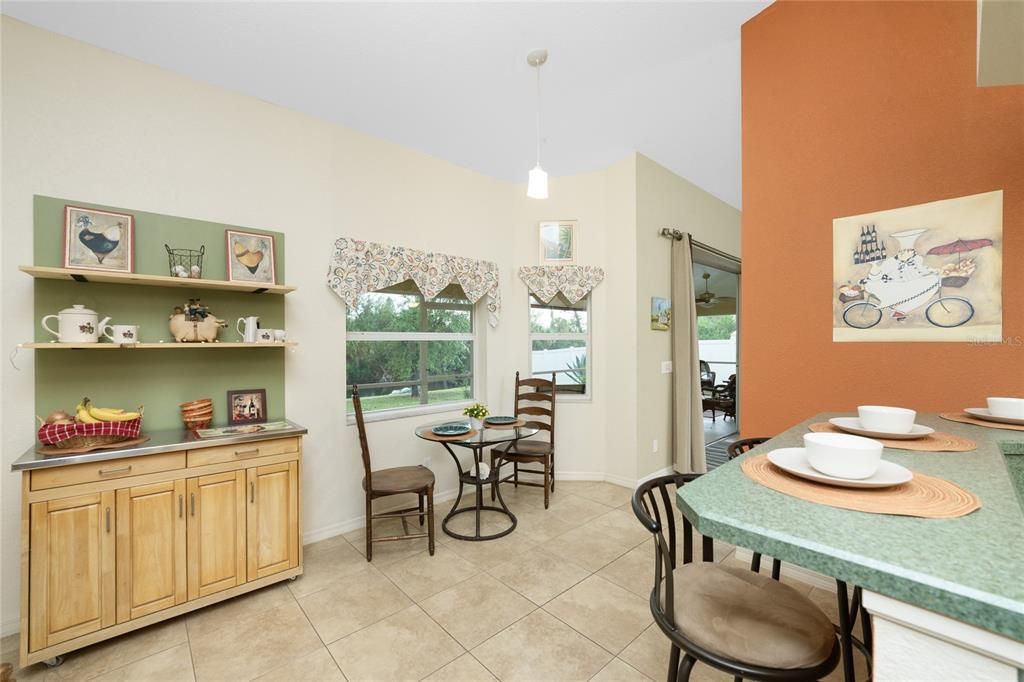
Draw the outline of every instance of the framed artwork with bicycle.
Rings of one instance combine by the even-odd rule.
[[[836,219],[833,223],[833,342],[889,341],[990,342],[1002,339],[1002,190]]]

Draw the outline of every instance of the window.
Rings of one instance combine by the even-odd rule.
[[[468,401],[474,397],[474,313],[472,304],[458,285],[450,285],[432,300],[426,301],[411,280],[380,291],[361,295],[357,303],[347,309],[346,376],[347,413],[352,415],[351,385],[358,384],[364,413]]]
[[[589,295],[574,304],[569,303],[560,292],[548,303],[543,303],[531,293],[530,298],[530,327],[531,361],[530,370],[532,376],[545,376],[555,372],[557,392],[589,396],[588,365],[590,338],[590,314]]]

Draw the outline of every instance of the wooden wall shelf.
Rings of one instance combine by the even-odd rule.
[[[180,343],[169,341],[164,343],[140,343],[132,345],[120,345],[112,343],[85,343],[35,342],[19,344],[19,348],[43,350],[124,350],[128,351],[142,349],[226,349],[249,348],[281,348],[298,346],[298,342],[293,341],[266,343],[219,342],[209,343]]]
[[[134,273],[127,273],[35,266],[19,266],[20,270],[36,278],[71,281],[170,287],[238,292],[245,293],[262,293],[283,295],[295,291],[295,287],[276,284],[266,284],[246,282],[233,282],[218,280],[182,278]]]

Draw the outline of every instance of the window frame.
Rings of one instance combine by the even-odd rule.
[[[438,302],[428,299],[418,290],[408,294],[421,298],[420,308],[424,314],[431,309],[466,310],[470,312],[471,332],[465,333],[433,332],[388,332],[348,331],[346,321],[346,371],[345,382],[346,404],[349,385],[347,381],[347,345],[349,341],[388,341],[411,342],[450,341],[470,342],[472,350],[472,369],[470,375],[458,374],[433,377],[423,376],[414,380],[360,384],[369,387],[378,388],[426,385],[429,393],[429,384],[434,381],[466,377],[470,379],[471,397],[464,400],[436,403],[424,403],[409,406],[363,412],[364,422],[383,421],[433,413],[460,411],[478,401],[478,397],[484,393],[482,370],[484,365],[482,325],[478,323],[477,305],[471,302],[463,303]],[[346,423],[351,426],[356,423],[354,413],[348,413],[346,407]],[[421,358],[421,368],[425,366],[426,343],[420,348]],[[380,290],[366,293],[388,293]]]
[[[532,362],[534,340],[576,340],[583,339],[585,343],[587,363],[587,381],[584,393],[569,392],[556,390],[558,402],[591,402],[593,398],[594,373],[592,363],[592,341],[593,327],[592,323],[593,291],[586,293],[587,332],[583,333],[561,333],[533,332],[531,311],[532,307],[533,292],[528,291],[526,312],[527,320],[528,371],[531,378],[539,376],[534,374]]]

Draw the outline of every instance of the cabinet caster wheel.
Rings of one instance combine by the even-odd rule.
[[[295,575],[297,576],[291,576],[289,579],[290,582],[292,582],[296,581],[299,576]]]
[[[56,656],[45,660],[44,662],[47,667],[52,668],[59,666],[64,662],[64,656]]]

